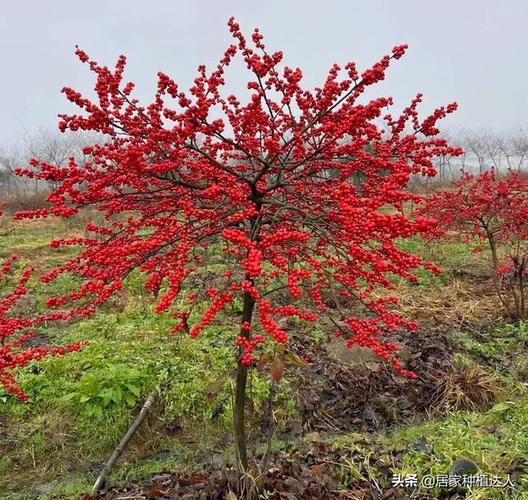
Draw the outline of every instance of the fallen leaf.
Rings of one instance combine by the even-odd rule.
[[[196,474],[192,474],[191,481],[192,484],[205,483],[207,480],[207,475],[202,473],[194,473]]]
[[[261,356],[258,362],[257,367],[260,370],[262,370],[266,364],[271,358],[271,352],[269,351],[265,351]]]
[[[226,378],[222,377],[216,380],[215,380],[210,383],[204,388],[204,392],[210,404],[216,398],[224,386]]]
[[[317,477],[321,477],[324,475],[326,468],[326,464],[324,463],[319,463],[321,464],[317,464],[311,467],[311,471],[314,476]]]
[[[148,491],[147,493],[147,497],[149,498],[158,497],[162,497],[167,495],[167,491],[163,489],[157,485],[153,485]]]
[[[322,440],[322,438],[319,432],[315,431],[313,432],[311,432],[305,435],[304,438],[307,441],[314,442],[318,442]]]
[[[279,382],[282,377],[283,373],[284,366],[281,360],[277,357],[275,357],[270,366],[270,372],[273,379],[277,382]]]

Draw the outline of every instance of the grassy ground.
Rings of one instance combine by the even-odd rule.
[[[80,323],[59,325],[42,332],[57,343],[89,338],[92,344],[80,352],[44,361],[21,371],[18,379],[30,396],[30,403],[22,405],[0,390],[0,486],[3,498],[26,499],[78,498],[80,493],[88,491],[107,455],[113,450],[149,392],[160,384],[165,390],[144,425],[139,429],[110,477],[114,483],[136,481],[164,469],[189,470],[217,465],[232,459],[230,409],[237,310],[227,311],[220,322],[195,340],[169,334],[170,317],[153,313],[153,298],[143,290],[140,275],[131,275],[124,291],[92,318]],[[337,465],[342,489],[358,480],[389,488],[387,473],[446,474],[457,459],[473,460],[485,474],[512,475],[516,486],[508,490],[477,487],[467,498],[523,498],[523,492],[528,492],[528,361],[528,328],[523,325],[504,325],[486,280],[486,253],[474,253],[472,244],[435,245],[419,241],[405,242],[406,248],[438,261],[446,271],[440,278],[423,272],[417,285],[399,284],[402,311],[407,317],[419,320],[429,335],[448,338],[453,347],[452,376],[445,376],[435,389],[436,407],[409,417],[409,412],[396,416],[395,421],[372,432],[359,426],[351,431],[321,433],[317,438],[350,457]],[[52,251],[47,245],[51,238],[81,231],[74,225],[51,220],[46,224],[19,223],[0,240],[0,258],[14,252],[40,270],[48,269],[68,257],[70,250]],[[296,379],[293,371],[281,380],[275,411],[281,429],[300,419],[296,398]],[[265,406],[269,391],[267,376],[252,375],[250,402],[257,416]],[[272,445],[276,451],[307,447],[314,435],[278,433]],[[46,291],[34,281],[34,292],[23,307],[41,309],[44,296],[70,286],[65,279]],[[315,345],[321,342],[321,332],[309,332]],[[256,417],[251,425],[253,435],[257,435],[260,423]],[[440,490],[422,490],[420,494],[440,496]]]

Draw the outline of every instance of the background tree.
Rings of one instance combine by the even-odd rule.
[[[512,131],[509,137],[509,141],[510,146],[509,150],[510,152],[510,156],[513,156],[517,161],[515,168],[520,171],[522,166],[524,162],[528,156],[528,132],[522,128]]]
[[[83,147],[94,142],[98,139],[94,133],[70,133],[62,134],[58,131],[53,131],[46,129],[41,129],[37,133],[31,134],[27,133],[19,140],[9,145],[0,146],[0,191],[2,198],[9,201],[8,206],[9,211],[28,208],[41,208],[46,206],[45,199],[47,192],[56,188],[56,183],[50,181],[51,185],[47,182],[34,177],[30,179],[22,179],[16,175],[16,170],[22,166],[26,165],[31,158],[37,157],[41,160],[59,166],[66,166],[70,157],[74,157],[78,162],[83,160]]]
[[[486,140],[482,131],[483,130],[477,131],[466,130],[463,134],[462,139],[463,148],[466,152],[470,152],[477,161],[478,163],[478,173],[480,174],[484,173],[487,167],[486,162],[487,154]]]
[[[0,147],[0,176],[1,182],[0,189],[2,193],[19,196],[21,189],[19,185],[20,179],[16,176],[15,171],[23,162],[19,151],[16,147],[12,146],[10,147]]]
[[[420,212],[423,215],[436,217],[442,231],[436,234],[441,235],[452,229],[452,237],[468,239],[476,238],[487,243],[490,250],[493,280],[499,299],[512,318],[519,319],[526,318],[527,311],[526,302],[526,281],[528,269],[528,176],[516,171],[509,171],[507,176],[499,178],[494,169],[477,176],[464,172],[462,179],[454,184],[454,190],[434,192]]]
[[[61,133],[42,128],[37,134],[26,134],[23,141],[23,149],[24,157],[28,159],[33,158],[37,158],[41,161],[62,167],[66,167],[70,158],[74,157],[77,163],[83,161],[83,148],[97,140],[96,134],[87,132],[79,133]],[[48,181],[48,189],[52,190],[57,187],[57,183],[53,181]],[[39,188],[38,183],[38,179],[34,177],[34,188],[36,193]]]
[[[146,288],[159,294],[157,312],[170,311],[175,320],[174,332],[184,332],[196,338],[230,302],[242,302],[239,331],[231,334],[238,348],[234,416],[237,449],[242,469],[248,469],[245,423],[246,381],[249,367],[255,366],[255,354],[264,347],[275,354],[259,361],[270,363],[276,380],[282,374],[281,346],[287,343],[287,334],[280,325],[280,318],[294,316],[308,322],[320,322],[348,343],[370,347],[403,375],[414,376],[401,366],[386,332],[417,326],[401,319],[392,309],[396,298],[380,291],[394,289],[392,276],[416,280],[413,270],[422,265],[435,267],[398,248],[398,239],[433,232],[434,220],[422,217],[411,219],[404,212],[404,203],[422,199],[406,190],[411,174],[435,175],[434,156],[460,153],[435,136],[437,121],[457,108],[455,104],[440,108],[421,122],[417,115],[421,94],[395,119],[386,110],[393,100],[381,97],[361,104],[360,99],[366,88],[384,79],[389,63],[405,54],[405,44],[360,74],[353,63],[332,66],[320,88],[311,91],[302,87],[302,70],[281,66],[282,52],[268,52],[257,28],[248,42],[233,19],[228,22],[234,40],[212,72],[200,65],[193,86],[185,93],[169,76],[158,72],[157,92],[152,103],[143,107],[132,95],[134,84],[122,81],[126,58],[121,56],[113,69],[98,64],[79,48],[76,53],[96,76],[96,99],[90,99],[70,88],[62,89],[67,98],[82,109],[82,114],[61,115],[60,129],[93,131],[105,137],[84,150],[84,161],[70,159],[66,167],[36,159],[22,174],[58,184],[48,198],[52,208],[19,213],[18,217],[74,216],[81,207],[95,206],[107,223],[85,227],[94,237],[54,241],[53,246],[77,245],[82,248],[78,256],[42,277],[46,282],[63,273],[75,273],[84,283],[68,295],[49,299],[48,306],[58,308],[54,314],[89,314],[122,286],[123,279],[135,268],[146,274]],[[211,251],[223,253],[225,266],[217,277],[218,286],[190,291],[185,283],[198,268],[204,270]],[[238,98],[226,90],[227,69],[238,55],[249,72],[248,91]],[[205,302],[205,314],[189,325],[192,306]],[[383,115],[387,127],[383,132],[377,124]],[[287,299],[278,299],[278,290],[287,291]]]

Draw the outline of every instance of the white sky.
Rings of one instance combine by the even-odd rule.
[[[287,65],[302,68],[308,87],[319,85],[332,63],[356,62],[361,70],[369,66],[397,44],[408,43],[410,48],[406,56],[392,67],[385,82],[377,86],[376,94],[393,96],[398,106],[403,107],[419,91],[425,94],[423,112],[455,100],[461,105],[459,111],[445,122],[446,127],[493,128],[499,131],[528,124],[528,70],[527,66],[528,32],[528,0],[452,0],[433,1],[405,0],[320,1],[308,0],[258,1],[97,0],[82,2],[59,0],[0,0],[0,144],[14,140],[25,133],[56,126],[58,113],[72,110],[59,90],[65,85],[88,92],[93,86],[92,73],[73,56],[74,45],[78,44],[101,64],[113,65],[120,52],[128,56],[127,79],[135,81],[139,97],[152,95],[158,69],[167,72],[179,83],[188,87],[199,64],[215,65],[230,40],[225,21],[233,14],[248,36],[256,25],[262,30],[269,50],[283,50]],[[235,71],[232,89],[243,89],[245,81]]]

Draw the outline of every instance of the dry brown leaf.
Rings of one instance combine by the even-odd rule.
[[[321,464],[317,464],[311,467],[311,471],[314,476],[317,477],[322,477],[324,474],[326,470],[326,464],[324,463],[319,463]]]
[[[257,364],[258,370],[262,370],[266,364],[271,358],[271,352],[269,351],[265,351],[261,356]]]
[[[270,366],[270,372],[273,379],[277,382],[279,382],[283,375],[284,368],[284,364],[283,363],[280,359],[279,357],[275,357]]]

